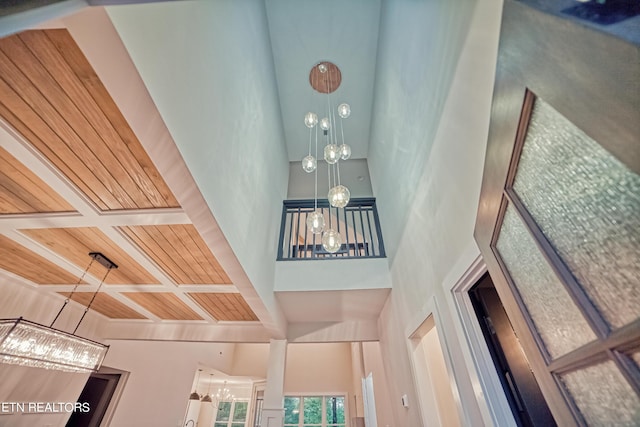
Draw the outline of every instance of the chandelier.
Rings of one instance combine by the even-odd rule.
[[[49,327],[25,320],[21,317],[17,319],[0,319],[0,363],[14,364],[23,366],[81,373],[96,372],[100,367],[108,350],[109,346],[74,335],[79,327],[111,269],[118,266],[102,254],[97,252],[90,252],[91,261]],[[72,334],[52,327],[68,303],[94,261],[104,266],[107,270]]]
[[[341,82],[341,74],[339,68],[333,63],[325,61],[315,65],[311,70],[309,78],[312,88],[320,93],[325,93],[327,97],[326,115],[319,120],[317,114],[309,111],[304,118],[304,124],[309,130],[309,138],[308,155],[302,159],[302,169],[308,173],[315,173],[314,211],[307,216],[306,224],[308,229],[314,234],[322,234],[321,240],[324,250],[330,253],[335,253],[341,248],[342,238],[339,232],[331,228],[325,228],[325,222],[323,212],[318,210],[317,203],[318,172],[317,168],[318,150],[318,126],[321,130],[324,138],[323,157],[327,165],[329,189],[327,196],[330,206],[337,208],[343,208],[348,204],[350,197],[349,189],[340,183],[340,162],[349,159],[351,155],[351,147],[345,143],[342,120],[350,117],[351,111],[349,104],[342,103],[335,108],[331,101],[331,95],[339,86]],[[315,129],[315,157],[311,152],[314,133]],[[341,131],[338,137],[338,126]],[[336,111],[339,120],[336,119]]]
[[[228,401],[233,400],[235,397],[231,392],[229,388],[226,387],[227,383],[225,380],[222,388],[219,388],[216,394],[216,397],[219,402]]]

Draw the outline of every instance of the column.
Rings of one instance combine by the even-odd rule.
[[[262,427],[282,427],[284,420],[284,377],[286,362],[287,340],[278,340],[272,339],[270,342],[270,349],[268,363],[266,387],[264,394],[263,408],[262,413]]]

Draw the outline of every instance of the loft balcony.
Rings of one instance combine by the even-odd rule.
[[[375,198],[356,198],[351,200],[345,208],[338,209],[330,206],[327,200],[317,200],[317,210],[322,213],[325,223],[325,229],[331,228],[339,233],[342,239],[342,244],[337,252],[331,253],[323,248],[320,234],[314,234],[307,228],[307,218],[315,209],[313,200],[284,200],[283,205],[282,217],[277,257],[277,261],[298,261],[375,258],[386,258],[385,251],[376,205]]]

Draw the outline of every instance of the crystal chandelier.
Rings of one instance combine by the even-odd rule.
[[[327,198],[330,205],[335,208],[343,208],[348,204],[350,197],[349,189],[340,183],[340,162],[349,159],[351,155],[351,147],[345,143],[342,121],[350,116],[351,110],[349,104],[343,103],[334,108],[331,102],[331,95],[339,86],[341,82],[341,76],[339,68],[330,62],[321,62],[312,68],[310,75],[310,84],[316,91],[327,94],[327,105],[326,116],[319,120],[317,114],[309,111],[304,118],[304,124],[309,130],[309,138],[308,155],[302,159],[302,169],[308,173],[315,173],[314,211],[306,217],[307,228],[314,234],[322,234],[321,240],[324,250],[330,253],[335,253],[341,248],[342,238],[339,232],[331,228],[325,229],[325,221],[323,213],[317,208],[317,188],[318,126],[325,137],[325,145],[323,151],[323,157],[327,164],[329,188]],[[311,153],[314,131],[315,129],[315,158]],[[336,111],[339,118],[340,138],[338,136],[338,122],[336,118]]]
[[[217,400],[221,402],[224,401],[229,401],[234,399],[235,397],[227,387],[227,383],[225,380],[223,387],[218,389],[216,396]]]
[[[96,372],[100,367],[108,350],[109,346],[87,339],[80,337],[75,334],[111,269],[118,268],[116,264],[99,252],[91,252],[91,261],[49,327],[20,318],[0,320],[0,363],[14,364],[23,366],[81,373]],[[107,270],[97,289],[72,333],[52,328],[73,295],[94,261],[104,266]]]

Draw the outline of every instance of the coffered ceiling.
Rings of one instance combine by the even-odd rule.
[[[89,304],[98,289],[92,308],[107,318],[142,322],[191,321],[202,323],[235,322],[257,322],[258,317],[233,283],[179,203],[67,29],[29,30],[0,40],[0,166],[0,267],[5,274],[42,291],[56,293],[84,305]],[[107,273],[106,268],[92,260],[88,252],[101,252],[119,266]]]

